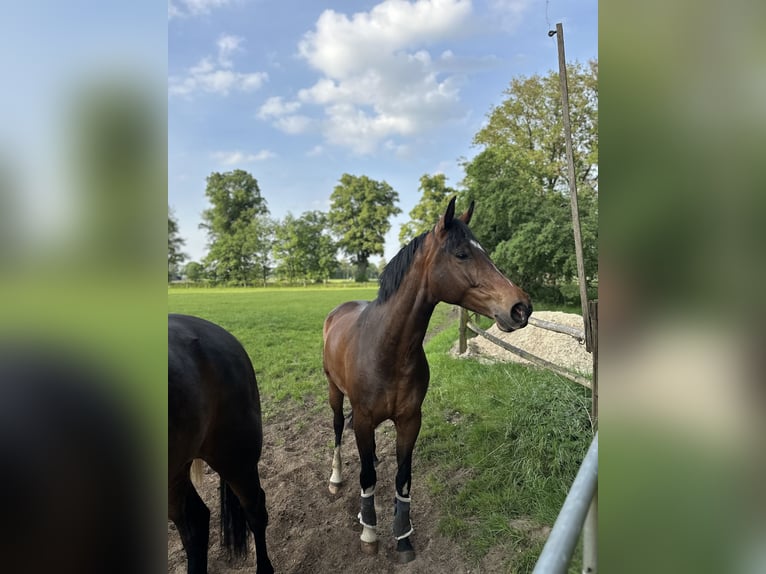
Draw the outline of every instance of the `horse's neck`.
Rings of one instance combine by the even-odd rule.
[[[411,348],[416,345],[422,344],[431,317],[438,301],[431,301],[424,289],[401,288],[384,303],[379,306],[377,319],[381,324],[382,331],[398,342],[398,346],[405,348]]]

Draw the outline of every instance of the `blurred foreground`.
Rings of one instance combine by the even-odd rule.
[[[601,112],[600,293],[600,566],[604,572],[714,572],[753,573],[766,571],[766,427],[766,393],[763,364],[766,273],[763,253],[766,231],[766,106],[766,40],[759,27],[766,16],[766,4],[753,2],[687,2],[603,3],[600,16]]]
[[[8,5],[0,22],[0,65],[4,71],[4,89],[0,97],[0,531],[0,569],[6,572],[151,572],[165,569],[162,532],[165,518],[166,395],[165,386],[166,310],[163,221],[166,211],[166,7],[146,2],[116,3],[35,1]]]

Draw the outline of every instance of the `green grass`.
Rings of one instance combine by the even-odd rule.
[[[264,401],[264,415],[268,417],[282,400],[291,399],[310,403],[313,397],[326,394],[326,381],[322,368],[322,331],[324,318],[337,304],[354,299],[373,299],[376,295],[376,288],[318,288],[259,288],[245,289],[231,288],[169,289],[168,294],[168,312],[191,314],[213,321],[233,333],[242,343],[251,357]]]
[[[442,500],[442,532],[460,542],[468,556],[477,561],[491,548],[500,547],[508,557],[507,572],[530,572],[545,540],[532,531],[552,525],[592,437],[588,413],[591,392],[545,371],[516,364],[483,365],[475,361],[452,358],[447,352],[457,339],[457,325],[452,306],[440,303],[432,317],[426,349],[431,369],[431,384],[424,405],[424,421],[414,455],[426,474],[418,483],[426,485]],[[326,408],[326,381],[321,367],[322,325],[326,314],[342,301],[375,298],[376,288],[320,287],[313,288],[195,289],[168,289],[169,311],[198,315],[222,325],[238,337],[248,351],[256,368],[266,418],[277,413],[280,405],[299,400],[310,409]],[[576,556],[572,572],[580,565]]]
[[[530,571],[544,543],[544,537],[530,535],[530,531],[553,523],[592,437],[589,415],[590,391],[560,378],[547,371],[516,364],[484,365],[474,361],[455,359],[446,354],[457,338],[457,326],[452,326],[433,338],[427,346],[431,375],[431,385],[424,404],[424,421],[417,447],[418,455],[434,465],[428,472],[428,482],[434,492],[444,498],[442,531],[462,542],[469,556],[479,558],[495,545],[512,543],[507,566],[510,572]],[[580,564],[575,560],[573,572]]]

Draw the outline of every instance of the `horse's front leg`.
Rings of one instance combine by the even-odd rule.
[[[421,414],[419,410],[406,418],[401,418],[395,421],[397,433],[397,462],[398,468],[396,478],[396,492],[393,529],[393,533],[397,543],[397,562],[406,563],[415,559],[415,552],[410,539],[413,529],[410,518],[412,455],[421,424]]]
[[[360,481],[361,489],[361,510],[359,514],[359,520],[363,527],[361,538],[361,545],[362,551],[368,554],[376,554],[378,550],[378,540],[376,530],[377,521],[374,503],[374,495],[376,482],[375,457],[374,425],[368,416],[355,411],[354,416],[354,430],[361,463]]]

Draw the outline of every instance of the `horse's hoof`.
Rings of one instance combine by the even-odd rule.
[[[342,483],[337,483],[329,482],[328,487],[329,492],[333,495],[337,495],[339,491],[340,487]]]
[[[416,556],[413,546],[409,537],[397,540],[396,549],[396,559],[397,563],[402,564],[408,563],[414,560]]]
[[[375,555],[378,553],[379,541],[375,541],[371,542],[360,541],[361,545],[361,549],[364,554],[369,555]]]
[[[415,559],[416,555],[414,550],[407,550],[403,551],[396,551],[396,557],[397,563],[401,564],[405,564],[410,562]]]

